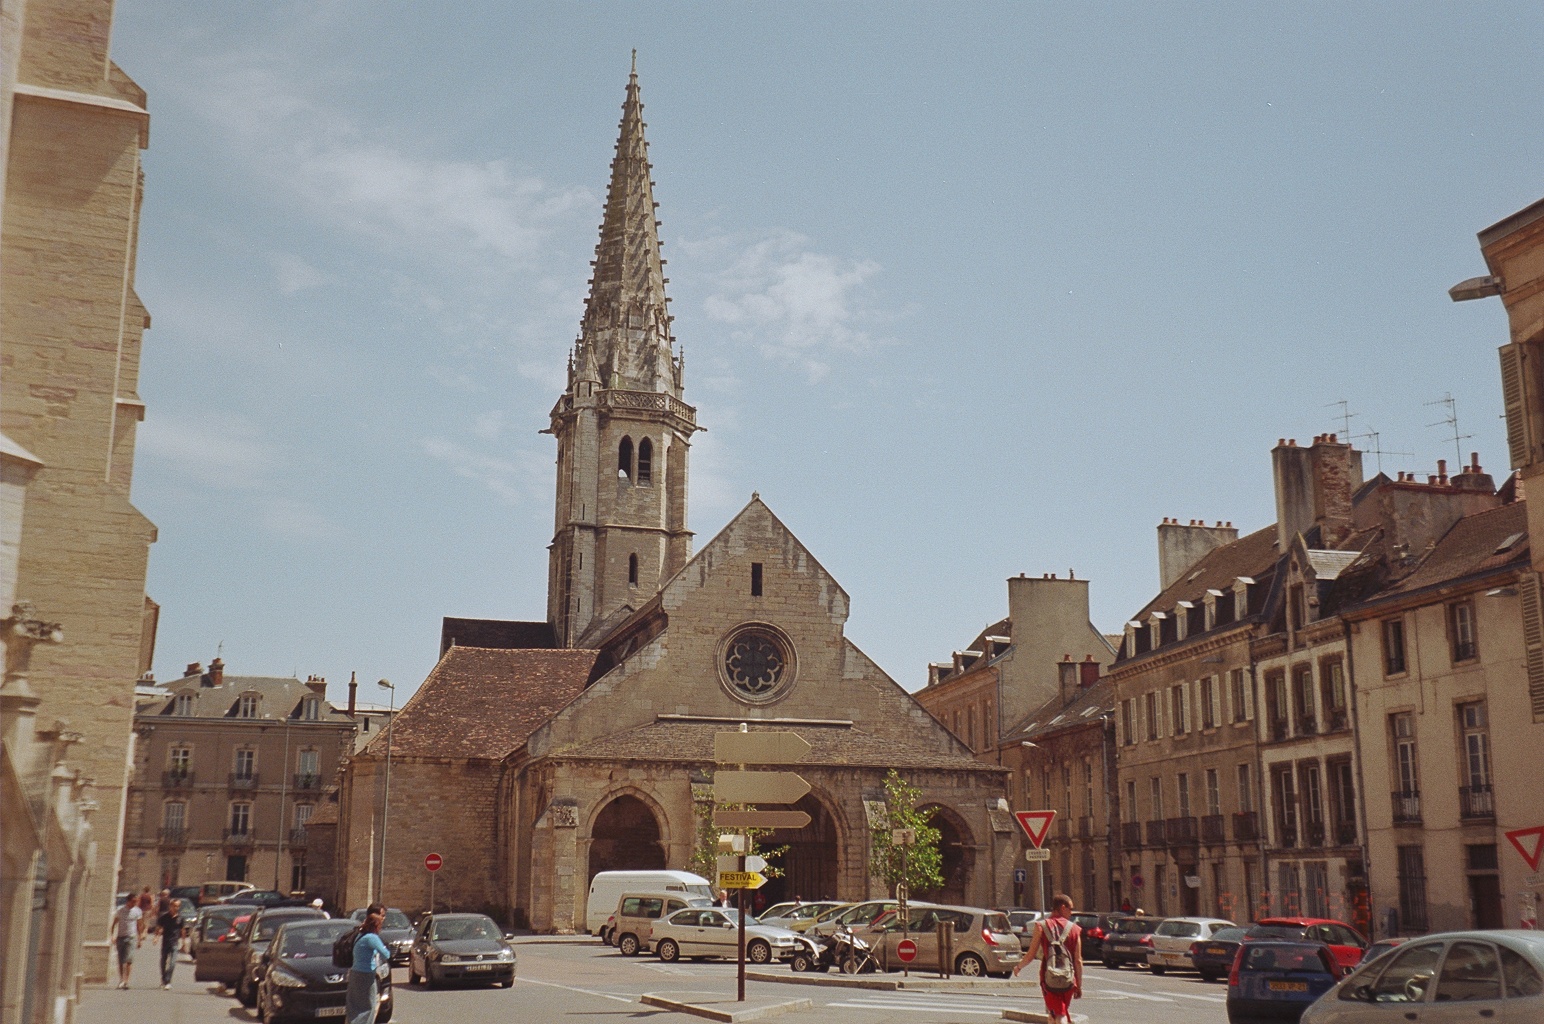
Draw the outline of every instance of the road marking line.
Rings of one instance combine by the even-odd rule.
[[[619,996],[609,993],[550,982],[540,981],[530,978],[520,977],[517,981],[526,983],[558,988],[578,993],[596,996],[622,1002],[631,1005],[637,1003],[636,999]]]
[[[1213,995],[1199,995],[1184,993],[1173,993],[1174,996],[1181,998],[1187,998],[1215,1003],[1219,1002],[1226,1003],[1226,997]]]
[[[1001,1004],[951,1002],[898,998],[886,1000],[878,998],[849,997],[851,1002],[860,1002],[880,1008],[895,1006],[909,1006],[924,1003],[939,1009],[984,1010],[1002,1009]]]
[[[907,1011],[925,1013],[935,1013],[946,1009],[952,1012],[963,1013],[1000,1018],[1001,1009],[970,1009],[902,1004],[881,1005],[847,1002],[834,1002],[823,1005],[832,1008],[849,1008],[879,1011]]]

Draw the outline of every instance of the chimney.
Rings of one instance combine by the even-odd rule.
[[[1332,433],[1317,436],[1309,448],[1300,448],[1292,438],[1272,449],[1272,457],[1277,511],[1278,551],[1284,553],[1297,534],[1306,534],[1316,526],[1320,527],[1320,545],[1333,549],[1351,533],[1351,506],[1354,493],[1363,484],[1361,454]]]
[[[1058,678],[1060,699],[1064,705],[1075,696],[1079,686],[1079,664],[1073,661],[1071,654],[1064,654],[1063,659],[1058,665]]]
[[[1165,517],[1157,529],[1160,579],[1160,589],[1165,590],[1182,577],[1196,564],[1213,550],[1238,540],[1238,531],[1229,524],[1225,526],[1219,521],[1215,527],[1206,526],[1204,521],[1192,519],[1188,525],[1175,518]]]
[[[1483,471],[1478,461],[1478,453],[1474,451],[1471,455],[1471,462],[1458,474],[1453,477],[1450,482],[1453,487],[1462,490],[1492,493],[1496,490],[1493,478]]]
[[[1100,666],[1091,653],[1085,656],[1085,660],[1080,664],[1081,684],[1085,688],[1093,686],[1100,680]]]
[[[184,678],[202,674],[203,668],[201,662],[194,662],[188,664],[185,669]]]
[[[224,664],[222,659],[217,657],[210,663],[209,670],[210,686],[217,686],[223,685],[223,680]]]
[[[307,687],[314,693],[325,697],[326,687],[326,682],[325,677],[314,675],[310,675],[306,683]]]
[[[350,718],[354,718],[356,713],[357,691],[357,673],[351,671],[351,677],[348,686],[348,696],[347,713]]]

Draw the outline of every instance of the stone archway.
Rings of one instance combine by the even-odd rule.
[[[755,901],[762,906],[800,898],[806,901],[838,898],[839,861],[841,846],[836,822],[826,805],[812,793],[804,796],[792,808],[810,814],[811,825],[799,830],[778,830],[757,840],[758,849],[771,849],[787,845],[788,850],[772,863],[783,872],[780,877],[770,879],[756,894]]]
[[[931,823],[941,830],[940,842],[943,884],[936,889],[915,893],[916,898],[947,904],[965,904],[969,881],[974,867],[976,850],[973,837],[968,826],[958,814],[946,807],[935,805],[921,809],[932,812]]]
[[[659,820],[650,805],[635,795],[624,793],[611,800],[596,816],[591,827],[586,883],[602,870],[659,870],[667,867]]]

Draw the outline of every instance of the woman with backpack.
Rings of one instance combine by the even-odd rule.
[[[1072,999],[1081,997],[1083,969],[1080,927],[1069,918],[1074,904],[1067,894],[1056,894],[1052,901],[1052,915],[1036,924],[1030,946],[1021,962],[1013,971],[1014,976],[1038,957],[1041,961],[1040,985],[1050,1024],[1070,1024],[1070,1005]]]
[[[385,914],[373,912],[367,914],[355,944],[352,967],[349,972],[345,1012],[345,1020],[350,1024],[374,1024],[379,999],[377,971],[381,964],[389,962],[390,952],[378,934]]]

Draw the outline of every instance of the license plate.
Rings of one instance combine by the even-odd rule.
[[[1215,946],[1217,947],[1208,947],[1205,952],[1210,955],[1226,955],[1227,951],[1225,947]]]
[[[343,1017],[346,1011],[346,1006],[338,1006],[334,1007],[328,1007],[318,1008],[315,1012],[315,1017]]]
[[[467,971],[487,971],[492,970],[493,966],[492,964],[478,964],[467,967]]]
[[[1306,982],[1283,981],[1278,981],[1272,980],[1267,983],[1268,990],[1280,992],[1307,992],[1308,986]]]

